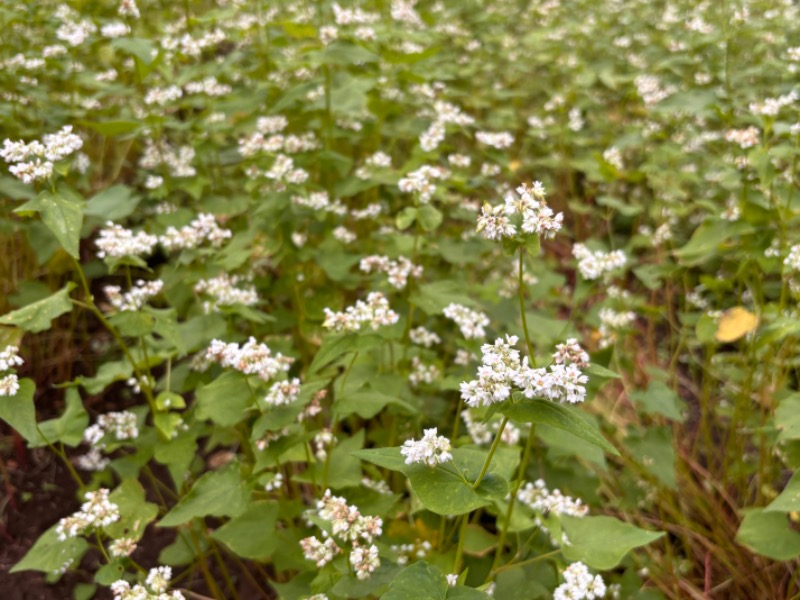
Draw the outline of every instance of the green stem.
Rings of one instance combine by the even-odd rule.
[[[504,430],[509,420],[508,416],[504,416],[503,420],[493,442],[486,460],[478,477],[472,486],[473,490],[478,488],[488,469],[492,459],[501,439]]]
[[[463,549],[464,541],[466,534],[466,530],[469,519],[469,513],[465,513],[462,518],[462,522],[460,527],[455,559],[453,572],[457,574],[461,572]]]
[[[524,335],[528,351],[529,360],[532,367],[535,367],[535,359],[533,351],[533,347],[530,338],[525,310],[524,289],[524,282],[523,280],[525,247],[520,247],[518,278],[518,292],[521,318],[522,322]]]
[[[519,490],[524,479],[529,461],[532,454],[533,442],[535,436],[534,431],[535,425],[532,424],[529,431],[528,436],[523,454],[522,460],[519,466],[518,475],[514,488],[510,496],[509,503],[505,515],[499,539],[490,574],[496,571],[499,565],[507,535],[509,525]]]

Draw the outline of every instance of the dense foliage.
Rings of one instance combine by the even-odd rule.
[[[8,458],[15,439],[51,452],[73,476],[79,507],[65,507],[12,572],[40,571],[53,583],[70,570],[85,573],[74,597],[161,598],[411,599],[797,598],[800,535],[793,526],[800,507],[800,394],[798,390],[800,157],[800,12],[792,1],[372,0],[346,2],[78,0],[4,3],[0,9],[5,170],[0,177],[0,313],[0,417],[8,427],[0,456]]]

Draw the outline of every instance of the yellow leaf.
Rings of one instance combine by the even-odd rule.
[[[734,307],[725,311],[719,320],[715,337],[717,341],[725,343],[736,341],[745,335],[753,331],[757,328],[759,321],[758,317],[743,307]]]
[[[510,171],[515,172],[521,167],[521,161],[517,160],[512,160],[509,164],[509,169]]]

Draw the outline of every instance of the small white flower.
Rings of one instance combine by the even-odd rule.
[[[449,439],[443,436],[437,436],[438,431],[436,427],[424,431],[423,437],[419,440],[406,440],[401,449],[401,453],[405,458],[405,464],[421,463],[432,467],[452,460],[451,448],[451,444]]]

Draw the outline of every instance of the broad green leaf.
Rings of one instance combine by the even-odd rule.
[[[157,48],[153,42],[149,39],[126,37],[112,39],[111,45],[134,56],[146,65],[150,65],[155,56]]]
[[[35,198],[18,207],[14,212],[34,211],[39,213],[43,222],[50,230],[58,240],[62,247],[74,258],[79,258],[79,246],[83,215],[84,200],[74,192],[66,188],[60,188],[57,192],[43,191]]]
[[[559,519],[570,543],[562,546],[562,552],[569,561],[580,561],[595,569],[606,570],[616,567],[630,550],[650,543],[662,537],[665,533],[647,531],[612,517],[604,516],[588,516],[581,518],[563,516]]]
[[[424,204],[419,209],[418,216],[419,222],[423,230],[430,232],[436,230],[442,222],[443,218],[442,213],[430,204]]]
[[[418,216],[418,209],[414,207],[406,207],[398,213],[395,219],[395,225],[401,231],[406,229],[412,225]]]
[[[477,478],[488,451],[481,454],[458,448],[452,451],[453,461],[433,467],[421,464],[406,465],[398,447],[363,450],[354,452],[354,456],[382,467],[404,473],[408,478],[413,490],[425,508],[435,513],[445,515],[456,515],[466,513],[488,504],[494,499],[505,497],[508,491],[506,478],[496,474],[497,468],[496,456],[492,462],[489,470],[477,489],[471,487]]]
[[[95,121],[81,121],[81,124],[86,126],[105,136],[112,137],[132,132],[142,124],[138,121],[118,119],[117,120]]]
[[[30,570],[51,573],[61,569],[65,563],[70,562],[77,565],[89,546],[86,540],[81,537],[69,538],[64,541],[59,541],[56,531],[57,523],[42,534],[32,547],[20,561],[11,568],[10,573],[16,573],[21,571]]]
[[[110,187],[98,193],[89,200],[84,211],[84,215],[97,217],[107,221],[119,221],[131,215],[136,209],[140,201],[140,197],[134,195],[133,189],[126,185],[122,184],[118,184]]]
[[[66,406],[64,412],[60,417],[42,422],[39,426],[41,432],[50,443],[60,442],[72,448],[82,443],[84,431],[89,426],[89,416],[84,407],[78,389],[72,386],[66,390],[65,402]],[[38,446],[45,445],[46,441],[39,438]]]
[[[627,440],[627,446],[632,455],[645,469],[651,473],[663,484],[673,490],[677,490],[677,484],[675,472],[676,459],[671,426],[663,427],[651,427],[645,430],[644,434],[640,436],[630,436]]]
[[[133,369],[130,363],[126,360],[103,363],[99,368],[95,376],[90,378],[79,377],[74,380],[84,387],[89,394],[94,395],[99,393],[112,383],[126,380],[131,377],[133,373]]]
[[[723,221],[708,221],[700,225],[695,231],[687,244],[674,252],[682,265],[693,266],[706,262],[732,243],[732,239],[739,233],[751,227],[746,224]]]
[[[116,581],[122,579],[125,572],[125,568],[121,559],[112,559],[112,562],[103,565],[94,573],[94,580],[98,585],[109,586]]]
[[[115,327],[123,337],[142,337],[153,331],[156,323],[153,316],[139,310],[133,311],[126,310],[113,315],[108,319],[111,325]]]
[[[196,392],[197,410],[197,418],[202,419],[209,419],[224,427],[235,425],[245,418],[247,411],[254,406],[253,393],[244,374],[237,371],[229,370],[209,384],[198,387]]]
[[[14,396],[0,396],[0,418],[10,425],[15,430],[30,444],[34,443],[40,439],[36,426],[36,415],[34,397],[36,387],[32,379],[20,379],[19,384],[19,389]]]
[[[642,409],[647,414],[661,415],[678,422],[683,422],[684,418],[683,411],[685,408],[685,402],[670,388],[665,383],[658,381],[652,381],[648,386],[646,390],[637,390],[629,394],[630,399],[635,401]]]
[[[243,558],[258,560],[268,559],[277,548],[278,543],[274,533],[279,507],[277,503],[272,501],[259,501],[251,504],[246,511],[232,519],[213,533],[212,537],[228,546],[235,554]]]
[[[767,512],[781,512],[786,513],[800,511],[800,469],[794,473],[784,489],[764,510]]]
[[[779,441],[784,441],[800,439],[800,394],[793,394],[781,400],[775,412],[774,421],[776,426],[779,431],[778,437]]]
[[[415,414],[418,412],[416,408],[399,398],[376,391],[368,390],[344,394],[341,398],[337,398],[334,404],[334,409],[339,417],[344,417],[355,414],[363,418],[368,419],[373,417],[384,409],[387,405],[394,405],[399,407],[409,414]]]
[[[430,316],[441,313],[443,309],[452,303],[460,304],[473,309],[481,309],[480,305],[469,297],[467,293],[467,285],[451,280],[443,280],[432,283],[420,285],[411,295],[411,301]]]
[[[460,585],[449,587],[444,572],[422,560],[400,571],[391,583],[388,591],[382,596],[380,600],[490,600],[490,596],[482,591]]]
[[[35,333],[50,329],[52,320],[63,314],[72,311],[72,306],[68,294],[76,287],[73,282],[69,282],[64,288],[44,299],[0,317],[0,325],[15,325],[26,331]]]
[[[158,505],[146,501],[144,487],[135,479],[130,478],[124,480],[109,496],[109,501],[117,505],[121,516],[120,520],[104,528],[105,533],[116,539],[127,537],[137,540],[141,539],[148,524],[155,520],[158,513]]]
[[[189,492],[158,522],[158,527],[173,527],[187,522],[196,517],[213,516],[219,517],[223,516],[234,517],[240,515],[246,510],[249,494],[246,484],[241,477],[238,463],[234,462],[217,471],[207,472],[196,481]]]
[[[336,359],[349,352],[368,349],[383,342],[380,337],[372,334],[360,335],[340,335],[326,336],[307,371],[307,377],[316,373]]]
[[[501,412],[515,421],[531,423],[542,423],[558,429],[562,429],[596,445],[613,455],[619,455],[618,451],[604,438],[596,426],[582,417],[576,409],[547,400],[533,399],[510,405]]]
[[[790,526],[787,515],[777,512],[769,512],[764,509],[757,508],[744,510],[744,518],[735,537],[736,542],[748,548],[758,554],[780,561],[790,560],[800,556],[800,533],[794,530]]]

